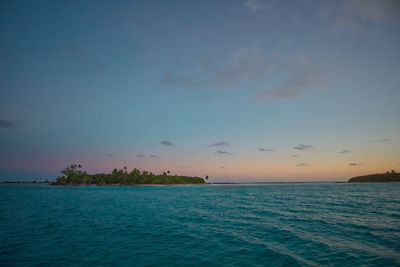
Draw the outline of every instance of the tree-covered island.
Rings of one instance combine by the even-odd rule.
[[[186,176],[170,175],[170,170],[159,175],[156,175],[151,172],[145,171],[142,172],[136,168],[129,172],[126,167],[119,170],[115,169],[109,174],[102,173],[98,174],[89,174],[82,170],[82,166],[78,164],[73,164],[66,167],[62,172],[63,175],[57,178],[51,185],[131,185],[154,184],[160,185],[183,184],[205,184],[204,179],[199,177],[192,177]]]
[[[349,183],[364,182],[400,182],[400,173],[398,173],[393,170],[390,173],[388,170],[388,172],[380,174],[373,174],[361,176],[354,177],[349,179],[348,181]]]

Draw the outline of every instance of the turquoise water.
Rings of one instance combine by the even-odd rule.
[[[245,266],[300,265],[305,266],[325,265],[337,266],[367,265],[400,266],[400,184],[344,184],[317,183],[311,184],[216,185],[196,186],[124,187],[55,187],[43,185],[0,185],[0,266],[56,265],[61,266],[134,266],[167,265]]]

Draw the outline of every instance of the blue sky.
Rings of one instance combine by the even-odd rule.
[[[244,0],[234,1],[0,1],[0,180],[54,178],[66,164],[79,162],[90,172],[105,171],[122,167],[147,169],[157,173],[168,169],[175,173],[190,175],[210,176],[212,181],[286,181],[337,180],[360,174],[400,169],[400,63],[399,41],[400,37],[400,5],[396,0],[300,1],[278,1]]]

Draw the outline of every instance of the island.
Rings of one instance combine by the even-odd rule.
[[[51,185],[96,185],[100,186],[107,185],[151,185],[149,184],[157,185],[192,184],[205,184],[204,178],[198,177],[194,177],[174,175],[170,175],[170,171],[164,172],[163,174],[157,175],[147,171],[141,171],[136,168],[129,172],[126,167],[120,170],[114,169],[111,173],[89,174],[81,169],[83,167],[79,164],[71,164],[62,171],[62,176],[56,178],[55,182],[51,183]],[[209,179],[207,175],[205,179]]]
[[[390,173],[388,170],[388,172],[380,174],[373,174],[361,176],[354,177],[349,179],[348,181],[349,183],[368,182],[400,182],[400,173],[398,173],[393,170]]]

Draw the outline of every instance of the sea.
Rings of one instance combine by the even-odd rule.
[[[159,186],[52,186],[40,184],[0,184],[0,266],[400,266],[400,183],[267,183],[258,184]]]

